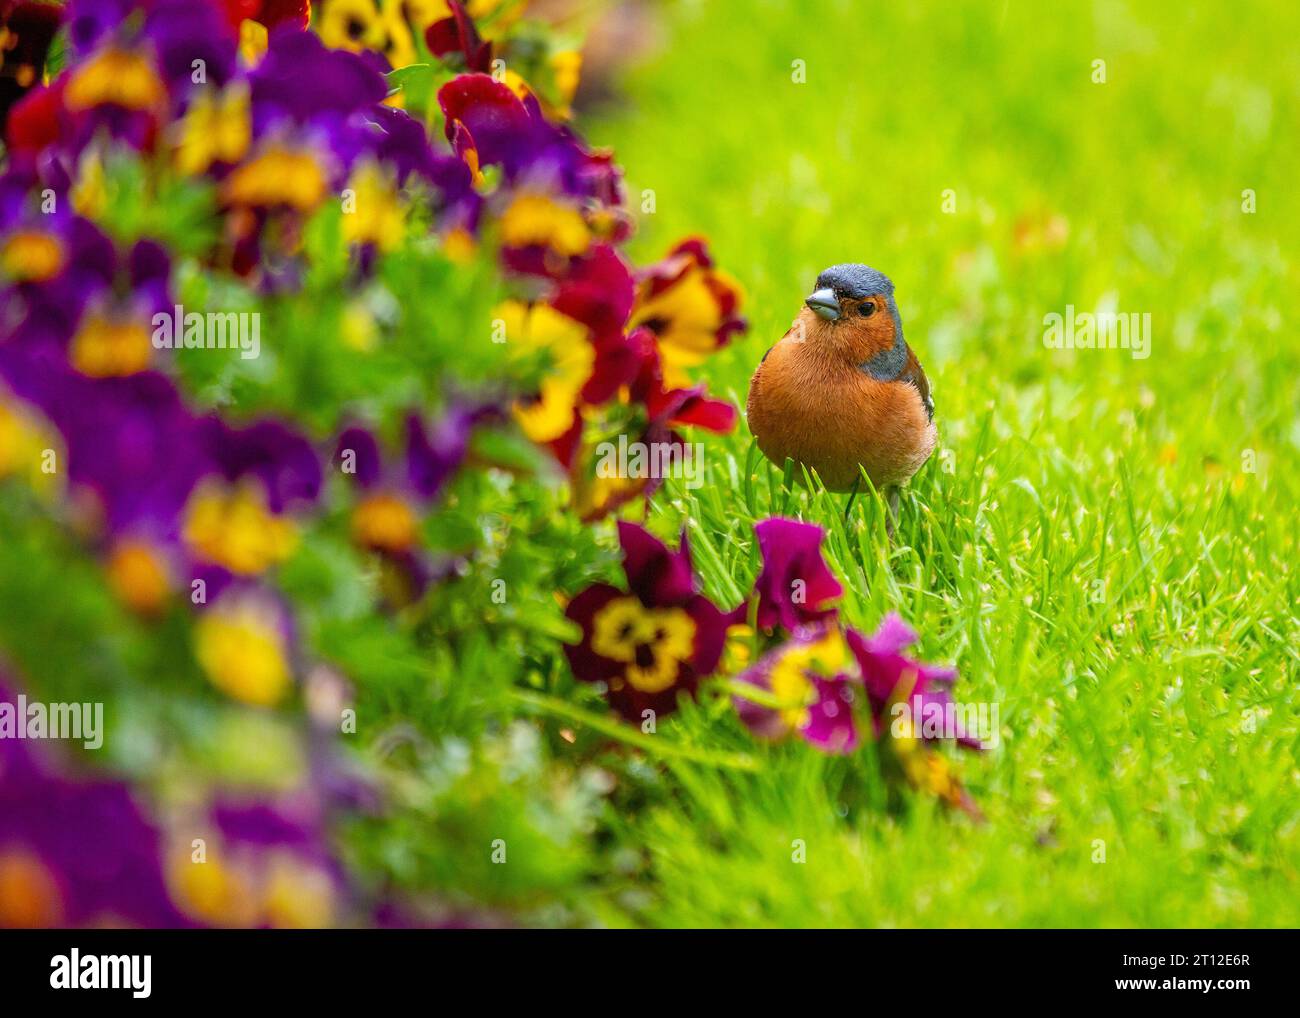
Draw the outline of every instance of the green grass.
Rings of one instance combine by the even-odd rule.
[[[757,755],[755,772],[666,757],[667,785],[644,809],[620,811],[618,836],[647,853],[650,882],[628,879],[615,920],[667,925],[1293,926],[1300,921],[1296,681],[1300,674],[1295,504],[1300,500],[1300,357],[1296,322],[1300,89],[1299,12],[1289,3],[1183,11],[1183,4],[1069,4],[1055,17],[1021,3],[904,5],[815,2],[672,5],[663,47],[626,81],[627,104],[585,119],[587,133],[616,148],[637,207],[644,188],[656,193],[633,250],[646,262],[686,233],[706,234],[720,263],[745,285],[751,333],[703,369],[713,389],[741,404],[760,355],[783,333],[821,267],[863,260],[893,277],[907,334],[932,379],[942,448],[906,491],[897,541],[886,541],[882,503],[861,499],[846,525],[840,496],[782,488],[778,472],[752,457],[746,426],[725,439],[704,435],[709,482],[693,493],[674,482],[655,500],[654,527],[664,534],[687,522],[707,592],[729,607],[757,571],[752,522],[783,511],[828,528],[827,556],[846,586],[845,615],[864,628],[897,609],[921,631],[923,656],[960,666],[960,698],[1000,704],[1001,747],[960,764],[988,822],[978,826],[915,796],[889,802],[863,761],[829,760],[800,745],[756,750],[717,702],[687,707],[662,733],[678,742]],[[1042,316],[1067,306],[1152,314],[1152,355],[1045,349]],[[1033,240],[1054,216],[1067,228],[1059,243]],[[1242,190],[1254,189],[1258,211],[1242,213]],[[791,81],[793,60],[806,61],[806,84]],[[807,862],[791,862],[794,839],[806,842]],[[1096,59],[1106,60],[1106,83],[1092,82]],[[955,192],[956,213],[941,210],[946,188]]]

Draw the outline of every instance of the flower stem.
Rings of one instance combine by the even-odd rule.
[[[738,697],[768,708],[779,710],[798,708],[800,704],[783,700],[771,692],[753,684],[735,679],[723,679],[719,681],[727,691]]]
[[[641,749],[654,756],[684,759],[723,768],[751,771],[758,771],[759,765],[756,759],[745,754],[712,751],[669,741],[660,736],[643,733],[638,729],[576,706],[562,699],[533,691],[515,688],[509,694],[517,701],[545,712],[570,719],[605,735]]]

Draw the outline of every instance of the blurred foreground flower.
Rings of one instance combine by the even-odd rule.
[[[169,851],[168,879],[180,907],[194,922],[221,927],[321,928],[332,926],[341,918],[345,883],[338,865],[325,845],[320,820],[310,801],[282,802],[220,798],[202,818],[174,823],[175,843]]]
[[[680,243],[661,261],[638,273],[637,300],[629,323],[631,327],[646,326],[655,334],[663,356],[670,382],[679,385],[684,379],[682,369],[699,365],[710,355],[728,344],[736,334],[746,329],[746,323],[738,314],[742,296],[738,284],[715,266],[702,239],[690,238]]]
[[[399,608],[418,600],[447,564],[435,564],[422,549],[422,520],[450,478],[466,458],[473,428],[498,417],[500,412],[492,403],[454,402],[430,428],[418,414],[408,414],[404,420],[405,448],[401,461],[385,460],[374,433],[357,425],[344,430],[336,444],[337,466],[356,486],[359,498],[351,514],[351,536],[358,546],[381,557],[383,594],[389,607]]]
[[[288,610],[273,593],[253,587],[231,587],[206,611],[201,614],[195,626],[196,657],[205,674],[214,685],[237,700],[257,706],[275,706],[284,699],[292,685],[294,673],[295,632]]]
[[[126,785],[112,780],[72,778],[61,774],[24,741],[0,738],[0,927],[63,927],[96,925],[170,927],[186,924],[168,896],[161,867],[161,838]],[[18,697],[0,683],[0,704],[15,711]]]

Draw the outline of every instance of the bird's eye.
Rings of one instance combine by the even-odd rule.
[[[864,317],[869,317],[875,313],[876,307],[872,301],[868,300],[862,303],[860,307],[860,314]]]

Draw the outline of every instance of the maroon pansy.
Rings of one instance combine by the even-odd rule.
[[[706,598],[697,593],[685,535],[675,553],[641,526],[621,521],[619,527],[628,592],[607,584],[597,584],[582,591],[569,605],[565,615],[582,628],[581,642],[565,647],[574,674],[580,681],[605,683],[607,701],[621,716],[638,723],[646,719],[646,710],[660,716],[676,710],[679,693],[693,695],[701,678],[713,672],[722,654],[726,625],[723,614]]]

